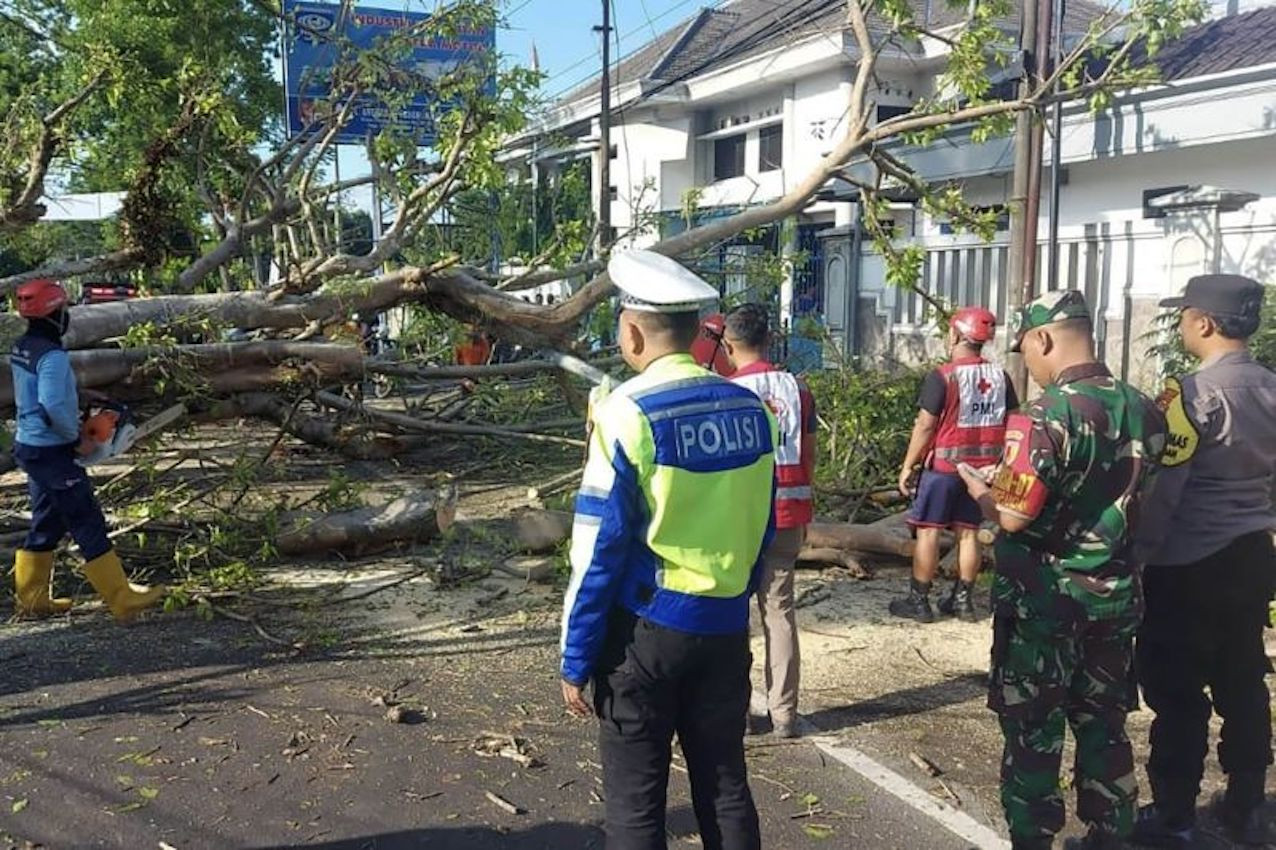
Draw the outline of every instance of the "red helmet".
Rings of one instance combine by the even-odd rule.
[[[951,320],[950,327],[955,330],[961,339],[971,342],[980,344],[990,342],[995,335],[996,323],[996,315],[989,310],[979,307],[964,307],[956,311]]]
[[[67,305],[68,301],[67,293],[61,284],[51,279],[36,279],[23,284],[16,290],[17,309],[20,316],[24,318],[46,318]]]
[[[713,314],[702,320],[699,331],[690,352],[698,364],[723,376],[730,376],[735,371],[728,358],[722,342],[725,331],[725,320],[722,314]]]

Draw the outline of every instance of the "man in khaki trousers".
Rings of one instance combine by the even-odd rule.
[[[794,566],[813,515],[812,490],[816,440],[815,402],[804,381],[767,361],[770,338],[768,310],[760,304],[740,304],[725,316],[724,348],[735,370],[730,379],[754,391],[769,407],[778,419],[779,437],[776,448],[776,536],[766,551],[757,591],[766,647],[766,680],[769,714],[775,735],[784,738],[796,738],[800,664],[794,593]],[[750,731],[761,731],[752,721]]]

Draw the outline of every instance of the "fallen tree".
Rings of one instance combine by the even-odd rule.
[[[142,155],[143,167],[127,199],[123,242],[97,260],[55,261],[0,279],[0,292],[34,277],[126,268],[149,278],[170,259],[167,243],[145,241],[170,216],[173,199],[158,192],[159,179],[178,160],[192,160],[203,181],[193,186],[213,227],[198,253],[179,273],[179,280],[150,297],[75,307],[69,346],[88,349],[139,327],[208,323],[221,328],[301,333],[409,303],[484,327],[510,342],[533,347],[561,346],[574,340],[582,320],[613,291],[599,259],[497,278],[430,243],[437,216],[465,192],[498,186],[505,173],[494,166],[496,149],[527,127],[535,76],[518,69],[490,74],[491,68],[461,66],[439,81],[413,80],[422,87],[446,87],[458,107],[441,121],[436,157],[424,161],[415,147],[370,143],[371,177],[324,184],[320,168],[359,99],[375,91],[400,44],[392,39],[383,48],[385,63],[347,51],[333,73],[334,91],[309,127],[263,158],[237,149],[234,157],[218,156],[219,125],[190,86],[174,85],[174,117]],[[858,190],[872,235],[882,192],[901,185],[921,195],[932,210],[977,230],[985,218],[948,187],[928,185],[886,149],[890,141],[932,138],[952,126],[967,125],[984,137],[1008,130],[1007,118],[1061,100],[1104,96],[1123,87],[1148,82],[1155,68],[1134,63],[1135,47],[1171,38],[1196,11],[1186,3],[1167,10],[1159,0],[1137,0],[1120,11],[1096,16],[1088,31],[1054,68],[1040,63],[1019,95],[994,96],[988,78],[1003,45],[1012,53],[1013,39],[1004,22],[1011,9],[1006,0],[978,0],[965,21],[936,36],[899,4],[868,0],[847,3],[844,30],[855,43],[856,62],[846,116],[827,156],[775,201],[703,223],[653,245],[655,250],[679,258],[714,247],[742,232],[776,223],[801,211],[831,179],[841,179]],[[945,43],[949,68],[938,94],[918,102],[910,113],[875,123],[874,82],[878,62],[905,41],[932,39]],[[381,240],[361,254],[351,253],[331,225],[332,198],[359,182],[378,184],[396,211]],[[12,184],[23,186],[5,220],[8,228],[30,227],[31,195],[61,148],[46,131],[66,114],[53,109],[33,143],[31,157],[14,160]],[[496,8],[484,0],[465,0],[401,35],[407,41],[442,34],[461,23],[485,25],[496,22]],[[568,300],[548,306],[523,301],[513,293],[522,288],[592,275]],[[879,240],[894,282],[917,289],[916,257],[885,238]],[[275,286],[261,289],[242,277],[251,251],[272,255],[281,277]],[[94,83],[60,106],[71,111],[98,96]],[[195,294],[195,290],[220,279],[219,291]],[[388,272],[384,267],[407,252],[412,257]],[[1100,45],[1107,61],[1092,61]],[[550,242],[566,242],[557,230]]]
[[[36,277],[109,279],[137,285],[143,297],[74,306],[67,340],[81,384],[136,403],[182,401],[210,416],[261,418],[280,435],[265,453],[209,462],[234,496],[200,504],[213,519],[203,536],[166,549],[171,560],[215,566],[241,564],[272,550],[274,529],[241,518],[245,504],[272,517],[269,499],[255,499],[253,472],[270,462],[284,434],[354,458],[389,458],[433,441],[484,438],[578,448],[581,421],[532,405],[498,423],[473,419],[481,391],[423,411],[361,402],[369,377],[414,381],[521,378],[552,368],[593,379],[597,376],[562,362],[456,368],[436,364],[451,357],[456,335],[475,329],[529,350],[587,351],[586,322],[609,323],[603,304],[614,294],[588,206],[556,214],[528,270],[507,274],[490,271],[492,237],[501,223],[486,219],[486,199],[507,189],[522,140],[544,135],[531,124],[539,75],[480,55],[430,80],[400,67],[410,45],[499,24],[492,0],[458,0],[364,52],[338,39],[329,96],[314,103],[309,125],[282,141],[267,132],[267,113],[248,100],[270,100],[261,49],[284,26],[296,37],[305,25],[273,3],[209,4],[200,9],[220,22],[225,50],[191,51],[174,32],[152,52],[136,49],[137,35],[152,29],[153,4],[131,4],[140,20],[98,27],[93,4],[32,0],[23,5],[57,33],[23,32],[14,78],[34,82],[0,91],[9,122],[0,131],[0,231],[24,249],[0,280],[0,294]],[[1059,100],[1102,99],[1125,86],[1150,84],[1154,72],[1132,60],[1172,37],[1197,10],[1193,1],[1135,0],[1094,18],[1059,63],[1030,62],[1020,91],[1008,96],[991,79],[1017,50],[1008,0],[975,0],[952,26],[932,33],[907,5],[885,0],[850,0],[841,29],[853,67],[844,110],[821,161],[786,182],[784,195],[725,217],[702,215],[689,197],[686,230],[662,240],[638,227],[613,243],[652,238],[654,250],[685,260],[714,254],[737,236],[793,218],[835,179],[857,191],[859,215],[886,262],[886,277],[943,310],[945,305],[922,287],[917,247],[894,241],[883,220],[887,196],[904,189],[930,213],[978,233],[991,233],[997,214],[967,205],[958,186],[927,184],[893,150],[932,143],[952,127],[984,139],[1008,132],[1013,115],[1039,112]],[[280,551],[359,553],[393,539],[414,540],[439,533],[450,521],[454,497],[418,494],[385,507],[346,513],[340,499],[289,519]],[[341,182],[325,170],[357,107],[384,94],[451,103],[428,150],[394,127],[366,140],[370,174]],[[119,219],[83,249],[37,233],[39,202],[49,173],[65,184],[111,188],[109,175],[127,175]],[[912,61],[919,46],[948,65],[933,91],[905,114],[877,122],[879,62]],[[333,341],[358,335],[357,322],[400,306],[425,325],[426,344],[404,363],[366,357],[363,348]],[[908,558],[912,541],[871,525],[814,527],[807,555],[838,556],[847,568],[859,554]],[[354,238],[341,196],[370,188],[393,213],[376,238]],[[479,249],[455,243],[450,225],[478,197]],[[517,292],[562,281],[571,295],[553,305],[524,301]],[[778,4],[777,27],[801,25],[802,4]],[[12,339],[25,324],[11,315],[0,319],[0,336]],[[0,14],[0,36],[29,26]],[[13,403],[7,376],[0,377],[0,406]],[[229,546],[219,526],[233,527],[242,539]],[[248,92],[225,82],[255,79]],[[175,502],[192,497],[184,482]]]

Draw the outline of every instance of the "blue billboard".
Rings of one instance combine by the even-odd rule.
[[[409,34],[410,50],[384,76],[386,90],[362,96],[352,106],[350,118],[336,139],[340,144],[362,144],[367,137],[389,127],[411,134],[421,146],[433,145],[436,139],[435,119],[449,107],[421,91],[432,81],[452,71],[464,62],[495,55],[495,31],[489,28],[460,29],[445,39],[426,37],[422,26],[430,18],[429,14],[300,0],[284,0],[283,9],[287,23],[284,56],[284,84],[286,95],[286,127],[291,137],[313,126],[317,105],[330,97],[332,70],[343,58],[348,62],[357,51],[371,49],[393,34]],[[404,92],[412,95],[406,102],[401,99]]]

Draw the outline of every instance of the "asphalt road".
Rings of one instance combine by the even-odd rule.
[[[0,633],[0,846],[63,848],[439,848],[545,850],[603,847],[601,789],[592,727],[564,716],[558,702],[552,631],[538,625],[511,632],[475,630],[392,646],[367,635],[329,650],[295,653],[262,644],[245,625],[168,616],[121,631],[98,614],[52,624],[7,626]],[[761,738],[749,740],[750,765],[767,848],[955,849],[975,846],[805,741],[790,743]],[[670,787],[669,847],[699,847],[684,773],[675,768]],[[388,701],[419,712],[418,723],[396,723],[386,719]],[[506,745],[519,761],[493,753]],[[493,796],[518,809],[509,814]]]

